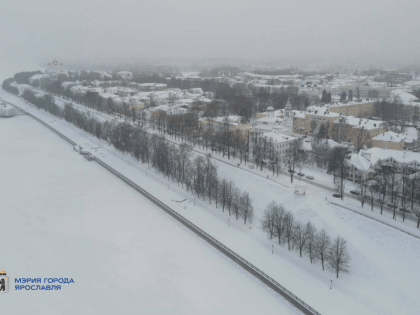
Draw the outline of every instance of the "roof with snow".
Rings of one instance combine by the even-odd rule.
[[[405,134],[398,134],[394,132],[390,131],[383,133],[378,135],[371,139],[374,140],[384,141],[391,142],[400,142],[404,140],[405,140],[406,136]]]
[[[352,154],[348,162],[350,164],[357,168],[357,170],[362,171],[366,171],[371,167],[372,163],[364,156],[360,153],[358,154]]]
[[[275,117],[264,117],[256,120],[255,123],[255,124],[262,123],[271,123],[282,122],[284,119],[277,117],[273,116]]]
[[[339,123],[343,120],[345,124],[350,125],[355,127],[353,128],[359,129],[363,128],[366,130],[373,130],[381,127],[381,125],[385,122],[377,120],[364,119],[352,116],[343,116],[343,117],[333,122],[335,123]]]
[[[264,134],[268,139],[272,138],[274,143],[279,143],[293,141],[299,139],[296,137],[290,136],[281,134],[274,131],[269,133]]]
[[[413,105],[420,106],[420,99],[405,90],[395,90],[391,92],[391,96],[393,100],[397,100],[401,102],[402,104],[407,105]]]
[[[406,163],[411,164],[409,163],[415,162],[420,163],[420,154],[415,152],[407,151],[394,150],[378,148],[374,147],[364,151],[364,155],[366,156],[370,155],[370,162],[375,165],[379,161],[385,161],[390,159],[396,162],[401,163]]]

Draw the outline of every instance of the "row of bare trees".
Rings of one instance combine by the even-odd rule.
[[[96,137],[107,141],[120,151],[131,154],[138,160],[149,165],[169,179],[197,195],[197,197],[210,202],[214,201],[216,206],[228,211],[230,215],[234,215],[236,219],[242,218],[245,224],[253,221],[253,210],[252,199],[248,192],[241,191],[236,187],[234,182],[218,178],[216,165],[211,161],[211,155],[204,156],[192,156],[192,147],[184,142],[178,146],[170,143],[162,136],[148,133],[144,130],[127,123],[119,123],[101,122],[87,114],[77,110],[70,104],[66,104],[63,110],[56,105],[53,98],[47,95],[40,98],[35,96],[31,91],[27,90],[23,96],[26,100],[39,108],[44,110],[75,125]]]
[[[151,135],[139,129],[133,133],[134,142],[132,147],[128,151],[144,163],[147,163],[168,178],[179,185],[196,194],[199,199],[207,200],[210,204],[214,201],[216,208],[221,207],[223,212],[228,211],[230,215],[234,215],[236,219],[242,218],[245,224],[253,221],[253,211],[252,200],[248,192],[241,192],[235,185],[235,183],[224,178],[220,179],[217,172],[217,167],[212,161],[210,154],[205,157],[199,155],[194,157],[191,152],[193,148],[185,142],[178,146],[167,142],[165,138],[155,134]]]
[[[336,274],[337,279],[340,273],[349,273],[349,269],[350,257],[346,240],[338,236],[333,240],[324,229],[317,231],[316,227],[309,221],[305,224],[295,220],[293,213],[286,210],[282,204],[278,204],[271,202],[267,207],[264,212],[263,218],[261,222],[261,227],[268,235],[270,239],[277,238],[280,245],[287,244],[288,251],[297,250],[302,258],[305,254],[308,257],[311,263],[320,262],[323,269],[327,268]]]
[[[360,200],[363,208],[366,199],[370,200],[372,212],[375,201],[380,207],[381,215],[385,206],[391,208],[393,212],[393,219],[397,220],[397,214],[400,213],[403,221],[409,213],[413,212],[417,219],[417,228],[420,228],[420,177],[414,168],[406,164],[399,165],[391,161],[379,161],[375,168],[375,172],[369,176],[366,174],[360,177]]]

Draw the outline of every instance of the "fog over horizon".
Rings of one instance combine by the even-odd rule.
[[[188,62],[237,60],[241,62],[265,62],[297,64],[319,60],[378,66],[413,64],[420,62],[420,21],[416,15],[420,8],[420,1],[373,0],[313,1],[294,0],[290,1],[255,1],[251,0],[233,1],[214,0],[202,3],[188,0],[168,1],[164,0],[118,1],[79,0],[64,2],[42,0],[38,1],[9,1],[0,12],[0,24],[3,30],[0,58],[2,62],[0,71],[10,72],[12,68],[20,71],[24,64],[36,64],[50,60],[55,56],[64,63],[80,61],[95,62],[130,62],[135,61]]]

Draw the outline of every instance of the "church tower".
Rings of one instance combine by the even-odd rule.
[[[290,97],[289,97],[286,104],[285,111],[285,117],[291,117],[292,113],[292,107]]]

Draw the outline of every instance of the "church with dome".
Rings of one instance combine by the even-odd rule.
[[[273,132],[278,133],[285,135],[292,135],[293,125],[292,110],[292,106],[289,98],[286,104],[285,109],[276,110],[271,106],[268,107],[265,113],[260,113],[256,114],[256,118],[253,124],[253,128],[254,132],[265,133]]]
[[[62,74],[67,75],[68,73],[68,71],[64,68],[64,64],[59,62],[58,61],[58,60],[54,58],[54,60],[46,65],[48,66],[47,68],[45,72],[45,73],[54,78],[56,78],[60,75]]]

